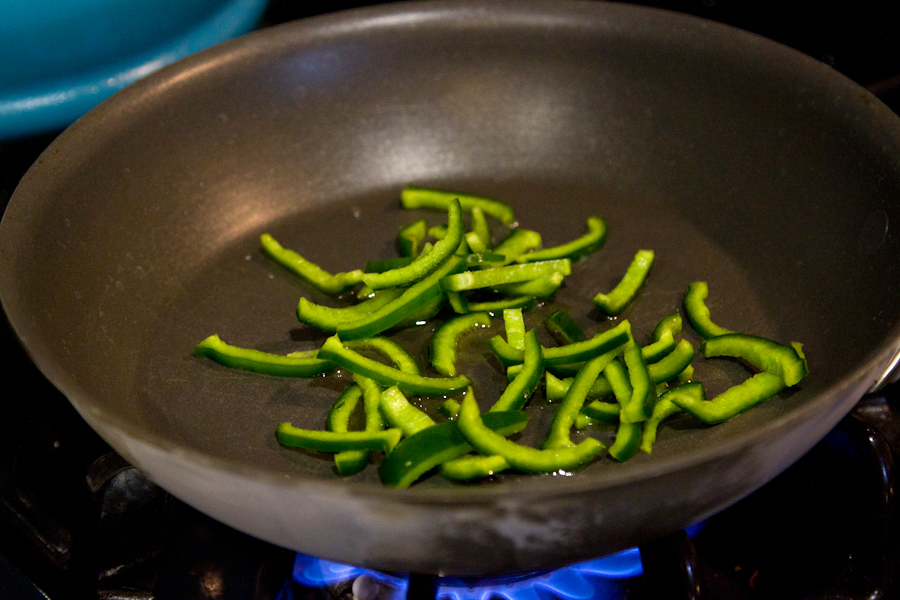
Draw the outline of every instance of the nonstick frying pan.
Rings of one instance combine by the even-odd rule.
[[[106,440],[174,495],[224,522],[261,538],[313,555],[380,569],[449,574],[501,573],[546,568],[611,552],[665,534],[720,510],[771,479],[814,445],[868,389],[887,378],[900,344],[900,247],[890,225],[900,220],[900,120],[864,90],[806,56],[744,32],[672,13],[616,4],[525,1],[409,3],[347,12],[268,29],[200,53],[127,88],[77,122],[50,146],[18,186],[0,226],[0,296],[11,323],[38,366]],[[641,337],[662,317],[678,310],[688,281],[707,280],[714,319],[726,327],[804,344],[812,373],[800,386],[723,425],[707,428],[683,416],[664,426],[653,452],[620,464],[603,457],[577,473],[538,477],[507,475],[476,485],[454,485],[432,476],[405,492],[381,487],[374,466],[347,480],[334,476],[329,456],[280,448],[273,434],[278,421],[319,427],[345,379],[290,380],[230,370],[192,356],[193,345],[213,332],[233,343],[278,352],[314,347],[324,338],[297,323],[293,311],[299,297],[328,302],[261,255],[257,236],[266,231],[334,272],[356,268],[368,259],[392,257],[396,228],[421,216],[440,223],[439,213],[404,213],[397,194],[409,182],[494,196],[515,205],[521,226],[540,230],[549,246],[581,234],[587,215],[600,214],[610,226],[606,247],[577,267],[553,303],[527,314],[535,328],[550,308],[566,308],[589,331],[610,326],[589,304],[594,293],[612,287],[637,249],[654,248],[658,262],[638,301],[625,314]],[[483,342],[503,328],[496,322],[489,332],[466,339],[465,358],[485,404],[499,391],[503,376]],[[697,372],[711,396],[749,375],[737,362],[698,360]],[[522,442],[533,443],[552,412],[538,393]],[[425,363],[428,325],[394,335]]]

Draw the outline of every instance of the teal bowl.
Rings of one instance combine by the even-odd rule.
[[[0,139],[18,137],[64,128],[105,98],[136,80],[187,55],[248,31],[256,25],[266,5],[266,0],[145,0],[141,2],[113,0],[5,0],[0,21]]]

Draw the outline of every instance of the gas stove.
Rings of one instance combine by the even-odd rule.
[[[449,599],[644,598],[766,599],[773,598],[894,598],[900,550],[894,514],[893,457],[900,449],[900,384],[862,398],[853,411],[802,459],[756,493],[694,527],[619,554],[553,571],[474,579],[441,578],[416,574],[380,573],[295,554],[230,529],[169,496],[107,446],[35,368],[4,321],[0,328],[0,363],[8,385],[6,409],[0,429],[0,598],[101,599],[361,599],[440,598]],[[855,7],[825,13],[823,8],[705,0],[701,2],[659,2],[644,3],[722,21],[784,42],[834,67],[876,94],[896,112],[900,112],[900,59],[886,14],[878,7]],[[0,142],[0,203],[4,208],[20,178],[56,134],[52,133]],[[272,2],[261,27],[325,12],[320,3]],[[327,2],[328,11],[363,5],[371,2]]]

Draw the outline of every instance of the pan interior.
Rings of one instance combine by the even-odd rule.
[[[266,230],[332,272],[356,268],[369,259],[392,257],[396,228],[424,215],[435,225],[442,215],[400,211],[396,195],[407,182],[493,195],[514,205],[522,226],[539,230],[549,246],[582,234],[587,215],[600,214],[610,225],[606,247],[577,268],[554,302],[528,315],[532,327],[557,306],[569,309],[588,331],[607,326],[590,307],[590,297],[613,286],[638,248],[653,248],[658,262],[637,304],[625,314],[644,338],[659,319],[678,310],[687,282],[708,280],[714,318],[725,326],[805,345],[813,374],[802,386],[725,425],[707,429],[681,419],[664,428],[654,454],[620,466],[605,458],[576,476],[587,477],[681,456],[755,431],[813,401],[893,339],[898,325],[898,244],[889,223],[897,223],[897,129],[873,131],[859,112],[874,118],[883,109],[861,102],[848,84],[823,77],[812,63],[747,37],[692,26],[672,27],[660,13],[611,13],[616,18],[499,21],[490,35],[461,17],[318,30],[298,28],[225,46],[137,85],[68,132],[37,171],[10,207],[33,200],[28,219],[54,245],[36,244],[31,233],[14,232],[33,260],[16,262],[13,276],[40,318],[21,328],[45,368],[79,405],[128,431],[250,469],[334,479],[328,456],[280,449],[273,435],[277,421],[320,427],[344,379],[293,381],[230,371],[191,356],[193,345],[213,332],[231,343],[284,352],[313,346],[324,338],[297,323],[292,312],[300,295],[327,302],[262,256],[257,237]],[[487,333],[466,339],[466,368],[473,368],[484,407],[498,395],[502,378],[485,345]],[[741,366],[727,363],[697,369],[713,394],[747,375]],[[425,365],[428,326],[396,334]],[[538,396],[524,441],[533,443],[552,412]],[[377,481],[372,467],[352,481]],[[447,485],[434,477],[425,486]]]

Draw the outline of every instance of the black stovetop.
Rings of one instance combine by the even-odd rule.
[[[245,599],[350,597],[353,581],[316,590],[291,582],[294,554],[234,531],[170,497],[109,449],[30,362],[4,320],[0,327],[0,367],[6,385],[4,414],[0,426],[0,598],[138,598],[149,599],[238,598]],[[682,532],[641,547],[645,575],[615,580],[601,593],[639,600],[653,598],[761,599],[778,598],[885,598],[897,595],[892,581],[900,577],[896,556],[900,553],[892,499],[892,458],[900,449],[900,385],[868,397],[803,459],[756,493],[709,520],[692,539]],[[896,30],[884,7],[866,4],[822,5],[807,3],[710,0],[660,2],[640,2],[722,21],[779,40],[833,66],[880,97],[896,112],[900,112],[900,53],[896,49]],[[0,207],[5,207],[20,178],[56,133],[0,142]],[[261,26],[373,2],[334,0],[324,3],[275,0]],[[410,596],[433,596],[437,583],[432,577],[411,577]]]

